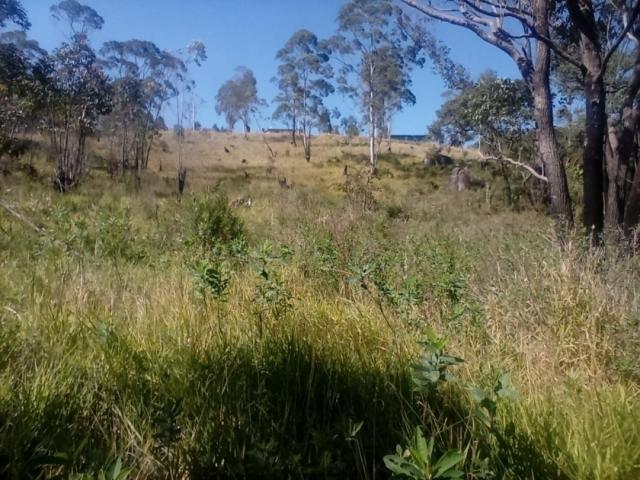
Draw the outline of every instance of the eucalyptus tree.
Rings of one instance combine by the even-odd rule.
[[[120,171],[124,173],[127,169],[133,169],[137,177],[147,167],[153,141],[159,134],[158,121],[163,109],[171,99],[178,95],[178,87],[174,79],[186,74],[187,68],[184,62],[175,55],[160,49],[153,42],[134,39],[126,41],[110,41],[105,43],[101,50],[105,65],[114,80],[114,108],[108,123],[113,138],[117,139]]]
[[[64,43],[53,52],[51,60],[51,73],[48,83],[47,128],[56,157],[56,171],[54,183],[55,188],[63,192],[75,186],[86,171],[86,139],[95,132],[100,118],[111,111],[111,84],[88,40],[88,34],[93,30],[100,30],[105,22],[95,10],[74,0],[63,0],[50,8],[53,18],[67,23],[71,34],[69,41]]]
[[[278,89],[278,93],[274,99],[276,107],[272,115],[273,119],[282,121],[291,126],[291,144],[297,147],[297,136],[299,108],[296,87],[297,83],[297,79],[293,73],[292,68],[280,65],[278,69],[278,75],[271,80],[277,83]]]
[[[561,62],[561,86],[567,87],[567,70],[573,67],[574,77],[585,106],[585,144],[583,152],[584,186],[584,223],[598,237],[604,224],[613,229],[621,228],[627,237],[631,237],[640,220],[640,176],[637,172],[639,146],[637,133],[640,129],[640,1],[593,2],[589,0],[569,0],[557,7],[554,37],[548,41]]]
[[[27,14],[20,0],[0,0],[0,28],[4,28],[9,23],[13,23],[18,26],[23,30],[27,30],[30,28],[31,24],[28,19]]]
[[[356,117],[352,115],[344,117],[340,120],[340,125],[342,129],[343,134],[346,138],[347,144],[349,144],[352,139],[360,135],[360,124]]]
[[[178,131],[184,132],[183,122],[185,118],[185,114],[186,94],[193,91],[196,83],[188,76],[189,68],[193,66],[200,67],[207,59],[206,45],[200,40],[192,40],[186,47],[181,49],[176,54],[176,58],[184,65],[184,70],[178,69],[174,69],[170,78],[177,87],[177,94],[175,97],[176,115]],[[177,180],[177,187],[179,195],[182,195],[185,187],[187,171],[183,164],[183,151],[184,135],[177,135],[178,145],[176,162]]]
[[[50,6],[50,13],[55,20],[66,23],[70,31],[71,37],[80,40],[86,38],[90,32],[97,30],[101,30],[104,24],[104,19],[91,7],[81,3],[76,0],[63,0],[58,3]]]
[[[48,53],[40,47],[37,41],[28,38],[23,30],[0,33],[0,156],[8,153],[14,156],[20,153],[26,142],[19,141],[19,137],[28,131],[33,132],[37,126],[37,120],[42,114],[46,99],[46,89],[48,65]]]
[[[536,141],[538,154],[544,166],[545,175],[548,180],[551,214],[555,218],[559,233],[563,235],[574,223],[572,205],[564,163],[560,155],[554,127],[553,110],[553,101],[550,83],[551,48],[547,40],[550,36],[550,22],[552,15],[552,3],[548,0],[532,0],[525,2],[513,0],[483,0],[479,2],[471,0],[436,0],[428,2],[421,0],[401,0],[401,2],[431,18],[467,29],[489,44],[494,46],[511,57],[515,63],[533,99],[533,112],[536,125]]]
[[[14,24],[19,30],[0,32],[0,158],[7,154],[18,156],[24,147],[24,142],[19,141],[19,135],[25,133],[25,129],[32,128],[37,114],[41,114],[44,98],[46,60],[47,54],[36,41],[28,38],[26,32],[31,26],[22,3],[18,0],[0,0],[0,29]]]
[[[278,107],[274,116],[281,116],[285,113],[291,120],[295,131],[297,121],[300,134],[302,138],[306,160],[311,161],[311,136],[313,128],[324,129],[330,121],[331,113],[324,104],[324,99],[335,91],[329,80],[333,77],[333,69],[329,61],[330,57],[323,43],[312,32],[302,29],[293,34],[276,56],[280,63],[278,70],[278,83],[281,93],[276,99]]]
[[[94,51],[84,41],[64,44],[53,52],[52,59],[52,71],[49,81],[49,93],[47,127],[51,140],[51,144],[56,155],[56,172],[54,185],[59,191],[64,192],[75,186],[86,171],[86,139],[95,132],[100,117],[110,112],[111,106],[110,97],[111,87],[107,75],[101,70]]]
[[[216,97],[216,112],[221,115],[224,115],[229,130],[233,131],[235,125],[238,121],[242,122],[245,133],[250,133],[251,117],[266,103],[258,97],[257,85],[257,81],[253,72],[249,69],[245,67],[238,67],[234,77],[223,84],[218,91]]]
[[[328,41],[334,59],[338,66],[337,80],[338,90],[355,100],[361,109],[368,129],[370,170],[374,175],[377,168],[377,144],[378,130],[384,121],[385,116],[407,104],[413,104],[416,98],[411,91],[411,71],[416,66],[422,67],[425,63],[427,56],[431,59],[435,70],[442,75],[447,83],[456,84],[465,80],[466,73],[449,59],[447,48],[439,44],[422,23],[411,18],[390,0],[351,0],[341,8],[338,17],[338,33]]]
[[[436,121],[429,128],[429,136],[436,141],[459,146],[472,141],[477,142],[483,160],[496,163],[505,183],[505,191],[507,203],[512,204],[511,170],[508,166],[515,166],[523,172],[524,185],[534,178],[540,181],[537,185],[544,186],[548,180],[538,166],[530,162],[532,144],[529,140],[534,126],[532,112],[533,102],[529,91],[523,80],[500,78],[493,72],[489,71],[482,75],[478,81],[446,101],[437,113]]]
[[[389,1],[365,0],[351,0],[341,8],[338,17],[338,33],[329,42],[338,65],[337,83],[340,92],[355,100],[361,109],[368,127],[370,172],[375,175],[377,168],[377,146],[376,142],[382,109],[386,98],[395,95],[410,103],[415,100],[409,88],[411,84],[410,73],[412,65],[424,63],[419,51],[402,31],[396,19],[401,12]]]

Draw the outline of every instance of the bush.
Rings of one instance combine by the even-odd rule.
[[[201,197],[194,197],[191,202],[190,209],[190,228],[191,232],[190,239],[191,243],[206,250],[210,250],[229,245],[234,242],[244,237],[244,228],[242,222],[234,213],[229,206],[227,196],[221,192],[214,192]]]

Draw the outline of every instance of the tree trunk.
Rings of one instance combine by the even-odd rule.
[[[601,236],[604,225],[604,193],[605,189],[604,166],[606,123],[606,98],[604,80],[602,72],[602,60],[601,47],[593,11],[591,0],[567,0],[567,4],[573,23],[580,33],[580,43],[581,59],[584,72],[584,93],[586,105],[585,135],[586,139],[583,157],[583,186],[584,190],[583,223],[588,233],[592,238],[592,242],[597,243],[601,241]]]
[[[368,107],[369,121],[369,144],[370,166],[370,171],[371,175],[376,175],[377,170],[376,133],[376,121],[374,107],[374,92],[372,86],[369,89],[369,103]],[[373,78],[373,65],[370,69],[371,78]]]
[[[292,145],[295,147],[297,147],[296,133],[297,125],[296,116],[294,112],[292,120]]]
[[[305,157],[305,161],[310,162],[311,158],[311,132],[305,126],[303,133],[303,145]]]
[[[620,125],[609,134],[611,148],[607,152],[607,171],[609,175],[609,187],[611,191],[611,177],[615,174],[614,192],[609,192],[607,208],[607,225],[618,227],[622,225],[626,236],[630,235],[639,222],[638,214],[633,211],[637,208],[638,197],[633,192],[636,187],[636,183],[638,155],[638,144],[637,133],[640,128],[640,112],[636,106],[636,98],[640,89],[640,43],[636,43],[636,63],[633,76],[627,90],[620,118]],[[616,202],[615,207],[609,208],[613,195]]]
[[[574,225],[573,212],[564,163],[560,156],[553,123],[552,96],[550,86],[550,48],[545,42],[536,41],[536,51],[535,66],[532,73],[527,72],[521,65],[521,71],[525,80],[529,82],[534,102],[534,117],[536,124],[536,136],[538,152],[543,163],[548,183],[552,216],[556,222],[556,227],[561,237]],[[550,6],[548,0],[534,0],[533,5],[535,17],[535,24],[537,31],[544,35],[549,35],[549,10]]]
[[[597,242],[602,232],[604,224],[604,177],[603,173],[604,163],[604,143],[606,126],[605,95],[604,83],[602,78],[594,78],[588,72],[585,79],[586,119],[585,132],[586,139],[583,157],[584,204],[583,209],[583,222],[588,234],[593,235],[593,241]],[[599,54],[595,57],[592,50],[589,54],[596,65],[600,66]]]
[[[606,178],[605,183],[606,187],[605,196],[605,224],[609,229],[614,230],[618,229],[621,224],[624,210],[624,205],[621,201],[621,197],[623,190],[618,182],[621,169],[619,153],[619,133],[616,129],[610,128],[605,139],[605,150]]]

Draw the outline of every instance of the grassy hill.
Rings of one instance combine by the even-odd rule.
[[[383,458],[416,442],[416,428],[436,445],[431,455],[408,449],[404,461],[425,474],[440,459],[450,459],[466,478],[630,479],[640,477],[639,261],[608,251],[590,252],[576,239],[561,247],[545,214],[529,200],[518,173],[512,177],[512,205],[507,205],[501,172],[493,166],[481,166],[473,151],[447,151],[456,164],[466,164],[477,183],[462,193],[447,189],[450,167],[424,167],[423,159],[434,147],[397,141],[381,156],[379,176],[368,177],[365,143],[330,135],[315,140],[311,163],[282,135],[195,133],[188,134],[182,147],[168,134],[158,142],[139,188],[127,178],[111,177],[105,168],[94,169],[77,190],[63,196],[51,190],[45,154],[35,156],[32,169],[16,168],[0,177],[1,201],[13,211],[0,211],[0,478],[126,478],[389,478]],[[175,160],[181,147],[188,172],[186,194],[180,199],[175,195]],[[97,167],[110,155],[108,139],[92,146]]]

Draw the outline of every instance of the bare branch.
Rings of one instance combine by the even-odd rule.
[[[46,232],[41,228],[36,225],[29,219],[20,213],[11,206],[0,201],[0,207],[29,227],[36,232],[40,234],[45,234]]]
[[[535,169],[528,165],[519,161],[514,160],[508,157],[502,156],[497,157],[495,156],[486,156],[481,154],[481,159],[485,161],[505,161],[513,165],[524,169],[528,172],[533,176],[541,181],[548,182],[548,178],[545,176],[537,172]]]
[[[640,12],[640,0],[637,0],[630,14],[626,13],[622,16],[624,17],[625,27],[604,57],[599,75],[600,76],[604,76],[609,61],[624,39],[631,31]]]
[[[513,43],[504,37],[496,35],[496,32],[491,32],[481,27],[481,24],[487,25],[486,22],[479,24],[466,17],[452,14],[439,9],[416,0],[400,0],[406,5],[419,11],[432,18],[465,28],[475,33],[478,37],[502,50],[514,59],[518,64],[523,60],[522,54],[513,44]]]

